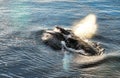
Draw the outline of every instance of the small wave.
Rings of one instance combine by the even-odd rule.
[[[89,68],[89,67],[95,67],[101,65],[101,64],[107,64],[109,63],[112,62],[112,63],[120,62],[119,58],[120,59],[120,53],[108,53],[108,54],[100,55],[100,56],[81,56],[81,55],[75,55],[75,57],[73,58],[74,62],[73,63],[76,63],[73,65],[80,67],[80,68]],[[76,64],[76,65],[75,65]]]

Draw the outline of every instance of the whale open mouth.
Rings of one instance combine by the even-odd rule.
[[[71,30],[67,30],[63,28],[59,27],[56,27],[52,30],[46,30],[43,34],[41,40],[42,38],[43,42],[53,48],[53,49],[60,50],[63,48],[68,51],[72,53],[76,53],[87,56],[100,55],[102,55],[104,53],[104,49],[100,46],[101,45],[97,43],[84,40],[81,39],[75,35],[74,34]]]
[[[41,38],[44,43],[52,47],[53,49],[60,50],[63,48],[68,51],[74,53],[76,53],[89,56],[98,55],[102,55],[104,52],[104,50],[99,43],[94,42],[87,40],[90,38],[96,33],[97,27],[96,20],[96,16],[94,14],[90,14],[84,18],[70,29],[66,29],[56,26],[58,27],[56,27],[52,30],[47,30],[43,33],[42,38]]]

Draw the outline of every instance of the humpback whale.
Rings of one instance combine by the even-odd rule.
[[[102,55],[104,51],[104,50],[100,45],[100,44],[93,42],[89,41],[89,37],[90,38],[96,33],[97,29],[96,16],[94,14],[90,14],[84,18],[79,22],[76,24],[71,27],[73,28],[67,29],[63,28],[58,26],[53,29],[49,30],[46,30],[43,34],[41,38],[43,42],[51,47],[56,50],[61,50],[63,46],[67,51],[74,53],[78,53],[84,55],[90,55],[88,56],[95,55]]]

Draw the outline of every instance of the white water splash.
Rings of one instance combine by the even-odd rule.
[[[78,37],[82,38],[83,39],[90,38],[95,34],[97,30],[96,17],[94,14],[90,14],[84,18],[74,25],[72,29],[73,33]]]
[[[63,44],[62,46],[62,52],[64,53],[63,62],[63,69],[66,71],[68,71],[70,67],[70,63],[72,59],[72,56],[69,52],[65,51]]]
[[[68,71],[70,67],[70,63],[72,59],[72,55],[68,52],[66,51],[64,52],[63,65],[63,69],[66,71]]]

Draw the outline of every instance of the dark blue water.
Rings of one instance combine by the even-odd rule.
[[[120,76],[120,0],[66,0],[0,0],[0,78],[57,78],[110,78],[119,78]],[[63,55],[60,50],[60,52],[57,52],[46,46],[41,42],[40,37],[42,33],[42,30],[47,29],[51,29],[57,25],[62,27],[69,28],[77,21],[84,17],[85,15],[92,13],[96,14],[98,20],[99,27],[95,37],[92,40],[96,41],[101,42],[102,46],[106,49],[105,53],[103,56],[93,57],[83,57],[75,55],[71,56],[72,55]],[[79,64],[81,66],[81,62],[76,62],[80,60],[84,61],[89,58],[90,59],[86,62],[92,63],[88,61],[91,59],[97,59],[98,64],[96,64],[92,66],[88,66],[85,68],[79,68]],[[70,61],[73,63],[69,65],[65,60]],[[70,57],[69,56],[72,58],[68,59]]]

